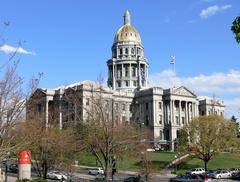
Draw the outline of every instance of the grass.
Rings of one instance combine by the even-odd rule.
[[[216,169],[220,168],[221,169],[236,168],[240,168],[240,154],[234,153],[221,153],[215,155],[212,160],[209,161],[208,165],[208,169]],[[195,158],[193,158],[183,163],[178,167],[177,174],[185,174],[185,173],[193,168],[200,167],[204,167],[204,164],[202,160]]]
[[[175,158],[173,157],[177,154],[174,152],[149,152],[150,157],[152,161],[154,168],[154,169],[159,170],[163,168],[170,162]],[[140,159],[141,161],[141,156],[134,157],[132,156],[125,156],[127,157],[123,157],[123,159],[117,161],[117,168],[120,170],[130,171],[134,171],[136,172],[140,171],[140,165],[141,167]],[[88,153],[82,153],[78,155],[77,160],[78,160],[80,165],[88,166],[92,166],[92,167],[97,165],[95,157],[92,154]]]

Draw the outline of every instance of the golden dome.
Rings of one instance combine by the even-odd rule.
[[[127,25],[122,26],[117,32],[114,39],[114,43],[119,42],[123,42],[127,41],[136,42],[141,44],[141,39],[139,34],[135,28],[129,24],[125,24]]]
[[[131,22],[130,19],[130,14],[127,9],[124,15],[124,24],[117,32],[114,39],[114,43],[121,42],[134,42],[142,44],[141,43],[141,39],[139,34],[137,30],[132,26],[130,22]]]

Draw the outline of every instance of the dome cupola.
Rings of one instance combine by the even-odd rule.
[[[127,9],[124,15],[124,25],[121,27],[120,27],[115,36],[114,40],[114,44],[120,42],[130,42],[137,43],[141,44],[141,40],[140,36],[138,32],[131,24],[131,19],[130,14],[128,10]]]
[[[144,55],[144,50],[139,33],[131,24],[131,18],[128,9],[124,14],[124,25],[120,27],[115,36],[113,45],[112,46],[112,58],[107,61],[108,67],[108,74],[109,72],[108,81],[108,86],[115,90],[123,90],[131,92],[141,89],[148,88],[148,62]]]

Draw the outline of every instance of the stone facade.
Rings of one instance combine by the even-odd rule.
[[[27,112],[29,117],[31,112],[36,117],[44,119],[47,127],[54,123],[59,125],[61,129],[67,121],[84,121],[89,117],[88,108],[91,107],[91,98],[95,98],[100,93],[104,99],[108,108],[106,110],[106,115],[113,120],[117,117],[122,122],[135,122],[141,127],[149,127],[152,131],[153,140],[152,143],[156,146],[169,150],[173,150],[177,147],[175,143],[178,136],[179,129],[185,125],[191,122],[193,118],[199,115],[207,115],[211,114],[224,115],[224,103],[218,100],[205,97],[199,97],[187,88],[183,86],[176,88],[165,89],[158,87],[149,88],[148,83],[148,62],[144,55],[144,50],[139,33],[136,30],[131,24],[130,15],[128,11],[124,14],[124,25],[117,31],[112,48],[112,58],[107,61],[108,71],[108,87],[104,87],[90,81],[86,81],[53,89],[46,89],[40,88],[29,98]],[[74,98],[70,102],[69,98]]]

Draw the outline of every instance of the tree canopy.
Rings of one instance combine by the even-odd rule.
[[[197,149],[198,158],[203,160],[205,167],[206,171],[208,163],[217,152],[225,151],[233,148],[237,146],[237,134],[236,125],[232,122],[228,120],[223,117],[214,115],[209,116],[200,116],[196,118],[188,125],[183,128],[180,132],[179,145],[188,148],[188,149],[195,148]]]
[[[233,22],[231,28],[232,32],[235,34],[235,38],[238,43],[240,43],[240,16],[236,17],[236,18]]]

